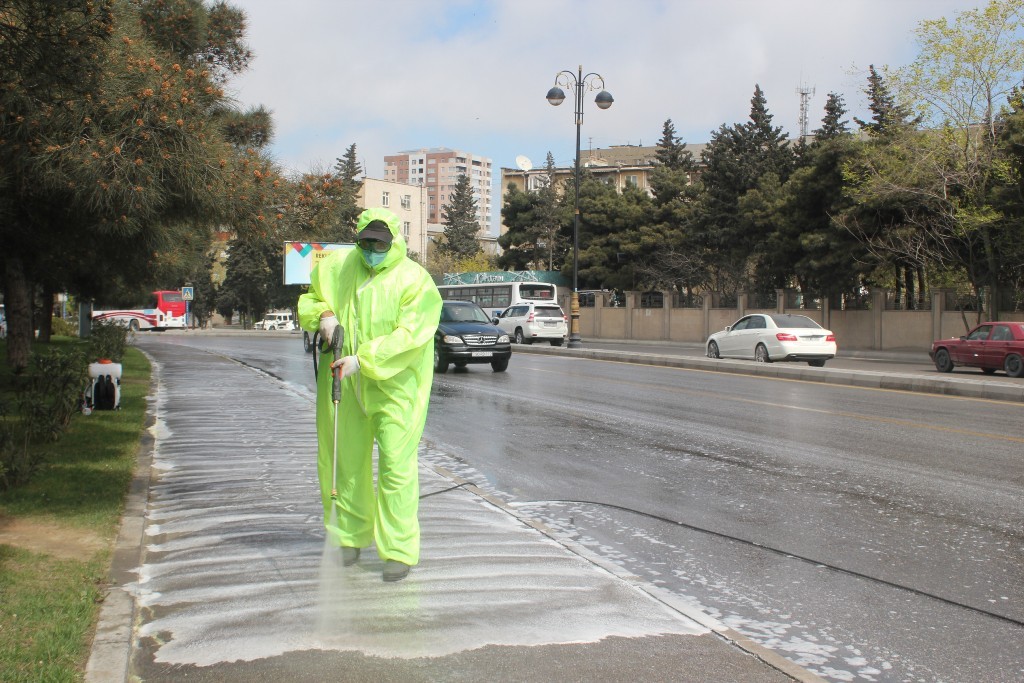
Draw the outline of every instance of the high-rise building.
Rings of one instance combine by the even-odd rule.
[[[488,158],[462,151],[440,147],[404,151],[384,157],[385,165],[384,180],[423,186],[427,195],[427,223],[440,224],[444,220],[442,207],[450,202],[450,196],[455,190],[460,175],[467,175],[478,208],[477,218],[482,233],[489,233],[492,210],[492,160]]]

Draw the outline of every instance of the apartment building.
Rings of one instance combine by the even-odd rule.
[[[460,175],[466,175],[469,179],[478,210],[477,219],[483,233],[488,233],[492,212],[492,186],[493,172],[492,159],[460,150],[439,147],[404,151],[384,157],[385,165],[384,180],[420,186],[425,189],[427,198],[426,221],[431,224],[444,224],[442,207],[449,202]]]
[[[657,146],[620,145],[607,148],[596,148],[580,151],[580,165],[596,177],[621,191],[630,185],[651,194],[650,176],[655,165]],[[545,169],[541,166],[527,170],[516,168],[501,168],[501,201],[503,206],[510,182],[520,190],[537,191],[547,181]],[[553,176],[555,183],[565,187],[564,181],[572,182],[575,168],[571,165],[555,167]],[[698,163],[705,144],[687,144],[686,148]],[[500,230],[502,234],[508,230],[502,223]]]

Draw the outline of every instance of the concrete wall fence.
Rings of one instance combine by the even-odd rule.
[[[831,310],[827,298],[820,299],[820,306],[809,308],[788,307],[794,297],[786,297],[786,290],[778,290],[776,308],[747,308],[748,297],[743,294],[738,295],[736,306],[725,308],[711,307],[716,297],[703,296],[701,308],[672,308],[672,292],[662,292],[663,307],[640,307],[642,293],[626,292],[624,306],[609,307],[610,296],[593,295],[593,305],[580,305],[580,335],[584,339],[651,341],[703,344],[709,335],[723,329],[745,315],[752,313],[790,313],[806,315],[834,333],[840,350],[928,350],[933,340],[964,335],[978,320],[976,311],[946,310],[947,290],[933,290],[930,295],[930,306],[922,310],[891,310],[886,307],[886,291],[873,292],[867,309]],[[999,312],[998,319],[1024,321],[1024,311]],[[569,295],[564,295],[560,302],[567,315],[570,310]],[[992,319],[984,313],[982,321]]]

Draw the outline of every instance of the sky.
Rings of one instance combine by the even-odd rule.
[[[544,99],[559,70],[599,74],[615,101],[607,111],[596,108],[593,91],[584,98],[581,149],[626,145],[655,145],[668,118],[684,143],[706,143],[718,127],[747,121],[755,84],[762,86],[774,123],[793,137],[799,133],[800,89],[810,89],[809,130],[819,126],[828,92],[841,94],[852,117],[870,118],[864,91],[868,66],[904,66],[918,54],[913,32],[922,20],[948,17],[985,4],[980,0],[292,0],[231,0],[248,15],[248,43],[255,55],[248,71],[229,83],[229,92],[243,109],[260,104],[273,112],[276,133],[268,151],[290,173],[328,170],[353,142],[366,176],[382,178],[385,155],[426,147],[446,147],[488,157],[493,160],[495,213],[500,210],[500,167],[514,168],[519,155],[541,168],[549,151],[559,167],[573,165],[576,133],[572,91],[559,108]]]

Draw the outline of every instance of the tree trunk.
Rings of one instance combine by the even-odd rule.
[[[914,273],[911,266],[907,265],[904,269],[904,280],[906,292],[906,305],[905,310],[914,310],[918,308],[916,298]]]
[[[28,367],[31,351],[31,343],[33,334],[32,317],[31,286],[27,279],[22,261],[16,257],[9,257],[4,260],[4,271],[3,276],[5,311],[8,329],[7,344],[7,363],[14,373],[20,373]]]
[[[39,310],[38,330],[39,330],[38,338],[40,342],[49,343],[52,337],[53,303],[55,294],[52,285],[44,285],[41,297],[41,306]]]
[[[902,269],[898,264],[894,266],[895,284],[895,301],[897,309],[902,308],[901,303],[904,301],[905,295],[903,288],[902,275]]]
[[[918,266],[916,269],[917,280],[919,296],[923,301],[927,290],[925,274],[923,266]]]

